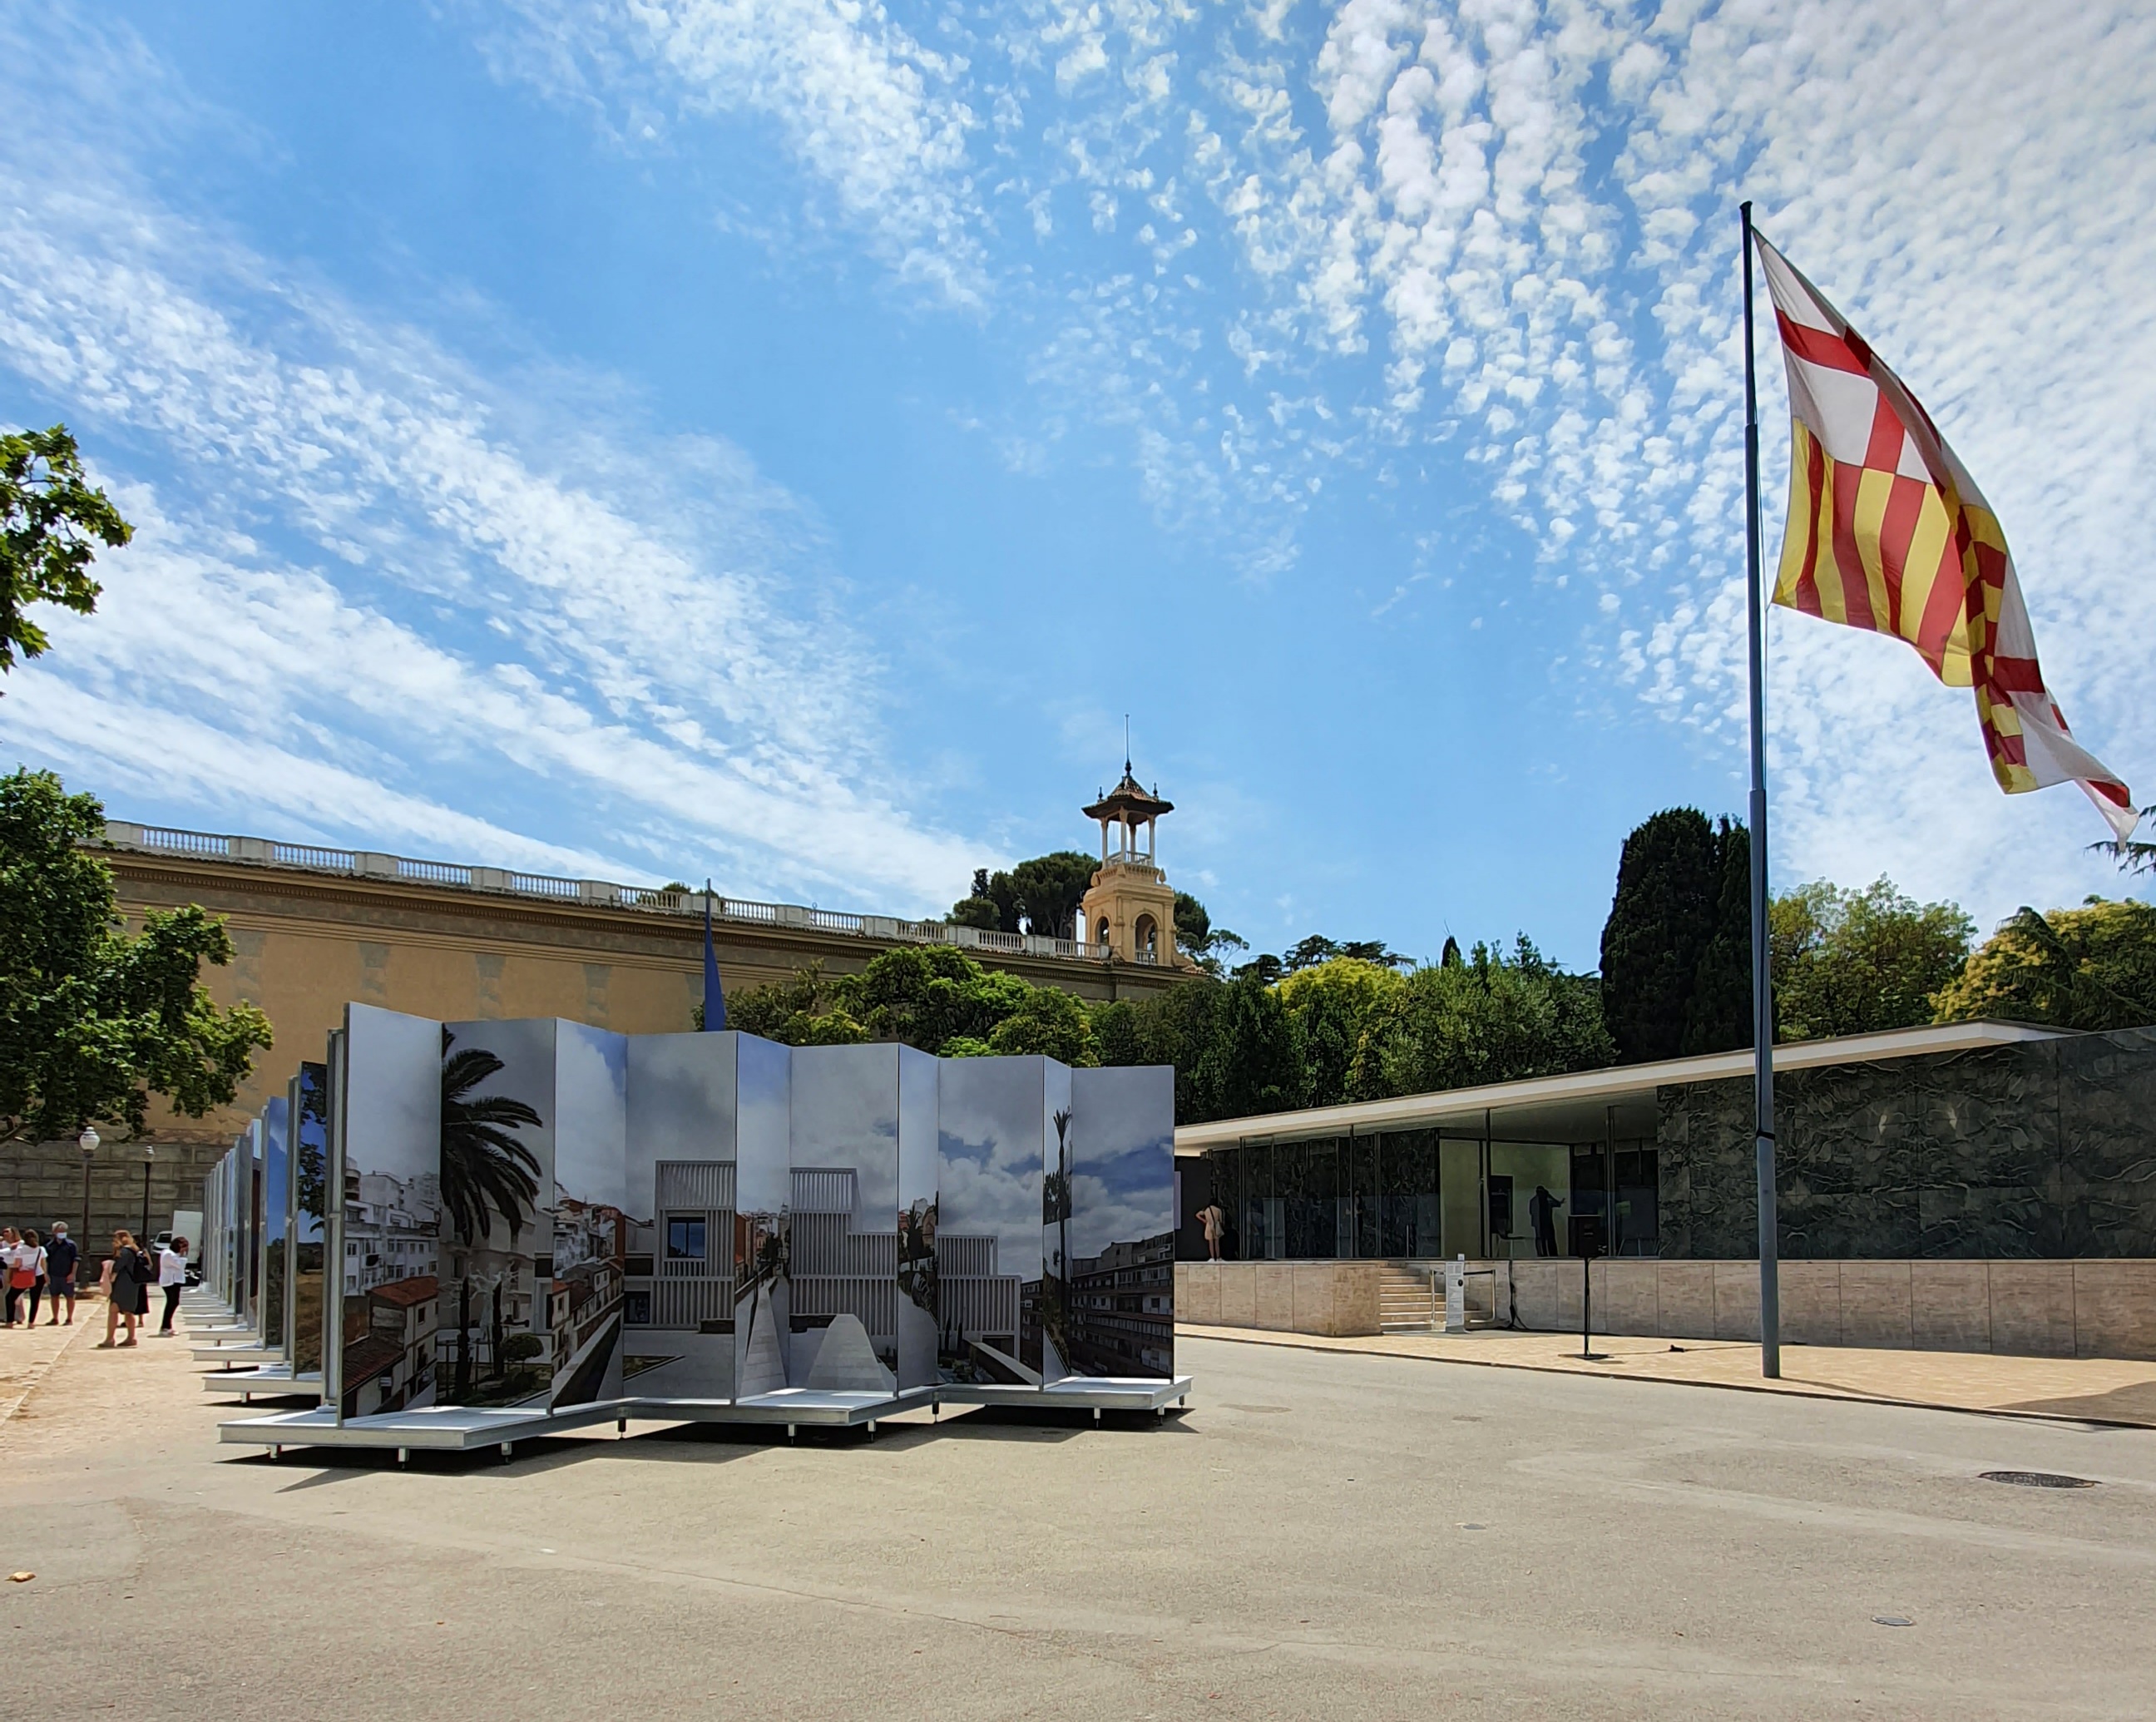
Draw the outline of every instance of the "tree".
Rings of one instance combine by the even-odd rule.
[[[84,476],[74,439],[63,424],[44,430],[0,434],[0,673],[13,668],[18,652],[25,659],[41,655],[49,643],[44,630],[24,614],[26,605],[49,602],[85,615],[93,613],[101,589],[87,572],[95,555],[93,540],[112,548],[126,544],[133,531],[102,491],[90,486]]]
[[[515,1132],[524,1127],[544,1128],[540,1114],[526,1103],[507,1096],[474,1096],[472,1091],[506,1067],[502,1059],[485,1048],[468,1047],[452,1051],[454,1036],[444,1030],[439,1160],[441,1196],[459,1241],[482,1246],[491,1231],[490,1210],[513,1237],[536,1205],[541,1165],[536,1154]]]
[[[2091,851],[2110,856],[2123,871],[2130,875],[2146,872],[2156,872],[2156,841],[2136,839],[2130,835],[2114,840],[2088,845]],[[2156,804],[2139,810],[2142,819],[2156,819]]]
[[[1753,971],[1749,829],[1725,817],[1719,821],[1716,836],[1720,875],[1713,932],[1701,952],[1686,1007],[1682,1051],[1688,1056],[1749,1047],[1753,1043]]]
[[[1521,934],[1510,957],[1477,942],[1470,958],[1456,965],[1422,968],[1408,975],[1376,1011],[1363,1036],[1348,1084],[1350,1098],[1368,1099],[1466,1087],[1607,1066],[1615,1055],[1595,977],[1568,973],[1545,960],[1532,942]]]
[[[1616,890],[1601,944],[1601,996],[1608,1031],[1622,1061],[1635,1063],[1675,1057],[1683,1051],[1689,1008],[1700,959],[1715,933],[1723,869],[1714,829],[1699,810],[1681,807],[1656,813],[1628,835],[1621,852]]]
[[[1815,882],[1773,901],[1768,912],[1777,1038],[1805,1040],[1917,1025],[1934,1020],[1933,996],[1957,979],[1968,958],[1974,928],[1968,917],[1953,902],[1919,905],[1882,877],[1862,891],[1840,891],[1826,882]]]
[[[1036,935],[1068,938],[1073,937],[1080,903],[1090,887],[1099,863],[1093,858],[1078,851],[1062,850],[1018,864],[1009,873],[1010,886],[1030,932]]]
[[[1969,959],[1960,975],[1943,989],[1934,1002],[1938,1022],[1999,1018],[2087,1031],[2156,1024],[2156,907],[2137,901],[2112,902],[2092,897],[2083,907],[2042,914],[2024,906]]]
[[[1405,984],[1393,968],[1363,959],[1342,957],[1288,974],[1278,984],[1277,992],[1295,1025],[1304,1064],[1306,1105],[1334,1104],[1348,1098],[1351,1073],[1366,1031]]]
[[[1214,928],[1205,906],[1192,894],[1178,890],[1174,901],[1175,938],[1177,945],[1204,970],[1217,978],[1222,973],[1222,953],[1248,948],[1247,943],[1230,930]]]
[[[1232,1118],[1286,1110],[1299,1105],[1308,1083],[1294,1026],[1275,990],[1255,975],[1245,975],[1225,984],[1215,1012],[1212,1034],[1198,1058],[1194,1085],[1208,1118]]]
[[[254,1053],[273,1044],[270,1025],[260,1010],[245,1002],[220,1011],[198,982],[202,964],[228,964],[233,948],[223,923],[195,906],[148,914],[138,937],[125,933],[110,868],[85,846],[103,841],[104,809],[90,794],[68,795],[56,775],[20,770],[0,781],[0,1133],[70,1137],[90,1122],[144,1131],[151,1093],[191,1118],[230,1103],[252,1069]]]

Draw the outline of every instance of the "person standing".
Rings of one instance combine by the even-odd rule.
[[[185,1236],[174,1236],[160,1253],[157,1283],[165,1299],[158,1336],[172,1337],[173,1322],[183,1288],[189,1243]]]
[[[138,1249],[131,1233],[124,1230],[114,1233],[112,1255],[107,1262],[101,1283],[107,1298],[107,1337],[99,1343],[99,1349],[115,1349],[116,1329],[124,1322],[126,1337],[116,1343],[120,1348],[136,1346],[138,1324],[147,1308],[147,1282],[153,1277],[148,1262]]]
[[[25,1265],[21,1234],[15,1227],[0,1228],[0,1274],[4,1274],[4,1320],[0,1324],[10,1329],[18,1326],[18,1313],[23,1293],[33,1283],[34,1272]]]
[[[46,1247],[48,1282],[47,1291],[49,1309],[48,1325],[59,1324],[59,1305],[64,1297],[67,1305],[66,1324],[73,1324],[76,1299],[76,1274],[80,1261],[80,1249],[69,1235],[64,1221],[56,1221],[52,1228],[50,1241]]]
[[[1533,1230],[1537,1255],[1542,1258],[1558,1256],[1555,1222],[1557,1210],[1564,1205],[1563,1199],[1556,1198],[1546,1185],[1538,1185],[1528,1204],[1530,1218]]]
[[[1198,1215],[1208,1250],[1208,1260],[1217,1262],[1222,1259],[1222,1239],[1226,1216],[1217,1202],[1209,1201]]]
[[[40,1299],[45,1290],[47,1277],[47,1252],[37,1231],[28,1228],[23,1234],[22,1251],[34,1275],[28,1291],[28,1315],[26,1326],[35,1327]]]

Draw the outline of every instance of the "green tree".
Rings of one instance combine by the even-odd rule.
[[[1034,935],[1068,938],[1073,937],[1079,906],[1099,865],[1092,856],[1066,849],[1021,862],[1010,871],[1010,886],[1029,930]]]
[[[1716,928],[1723,869],[1715,829],[1697,810],[1680,807],[1656,814],[1630,833],[1622,848],[1615,893],[1601,943],[1601,995],[1606,1025],[1621,1059],[1630,1063],[1673,1058],[1683,1051],[1696,971]]]
[[[1204,1118],[1232,1118],[1286,1110],[1299,1105],[1308,1083],[1295,1027],[1276,990],[1255,975],[1246,975],[1223,985],[1208,1041],[1198,1057],[1194,1085]]]
[[[1768,909],[1777,1039],[1806,1040],[1918,1025],[1934,1020],[1933,996],[1958,979],[1969,956],[1974,925],[1953,902],[1917,904],[1883,877],[1862,891],[1840,891],[1827,882],[1815,882],[1774,900]]]
[[[2041,913],[2024,906],[1969,957],[1959,976],[1945,986],[1934,1001],[1938,1022],[1999,1018],[2085,1031],[2156,1025],[2156,908],[2138,901],[2110,901],[2092,897],[2083,907]]]
[[[74,439],[62,424],[44,430],[0,434],[0,673],[12,669],[18,652],[23,659],[38,657],[49,647],[48,635],[23,611],[31,603],[49,602],[85,615],[93,613],[102,588],[89,574],[96,542],[114,548],[128,542],[133,531],[102,491],[87,484]]]
[[[515,1133],[525,1127],[544,1128],[541,1115],[527,1103],[507,1096],[475,1096],[472,1091],[506,1067],[503,1061],[489,1050],[475,1046],[453,1051],[454,1036],[445,1028],[441,1082],[439,1156],[441,1195],[459,1239],[470,1245],[482,1244],[490,1233],[490,1210],[512,1236],[521,1229],[536,1205],[541,1165],[535,1152]]]
[[[230,1103],[253,1067],[253,1054],[273,1043],[270,1022],[257,1007],[244,1003],[220,1011],[198,982],[202,964],[229,963],[233,946],[223,922],[195,906],[148,914],[138,937],[125,933],[110,868],[85,846],[103,841],[104,809],[90,794],[68,795],[56,775],[20,770],[0,781],[0,1135],[69,1136],[92,1121],[145,1130],[149,1096],[154,1093],[190,1118]]]
[[[1362,1100],[1466,1087],[1607,1066],[1614,1055],[1595,977],[1568,973],[1546,960],[1523,934],[1509,958],[1478,942],[1468,960],[1416,969],[1387,996],[1364,1031],[1348,1083],[1350,1097]]]
[[[1277,993],[1295,1025],[1305,1069],[1305,1104],[1335,1104],[1349,1097],[1351,1073],[1367,1030],[1404,987],[1403,978],[1392,967],[1359,959],[1341,957],[1288,974],[1278,984]]]
[[[1749,829],[1725,817],[1718,822],[1716,838],[1720,876],[1714,929],[1700,954],[1686,1005],[1682,1051],[1690,1056],[1749,1047],[1753,1043],[1752,932]]]

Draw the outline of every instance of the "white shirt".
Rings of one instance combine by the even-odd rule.
[[[158,1284],[161,1288],[183,1284],[187,1257],[167,1247],[160,1252]]]

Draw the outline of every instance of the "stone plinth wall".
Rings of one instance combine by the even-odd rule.
[[[1293,1261],[1176,1263],[1176,1316],[1180,1322],[1339,1336],[1376,1334],[1378,1330],[1378,1285],[1385,1264],[1377,1261]]]
[[[2051,1356],[2156,1359],[2156,1260],[1796,1261],[1780,1264],[1782,1336],[1785,1343]],[[1182,1322],[1341,1335],[1378,1332],[1377,1286],[1386,1263],[1363,1262],[1178,1263],[1176,1314]],[[1756,1342],[1758,1337],[1758,1272],[1756,1262],[1624,1260],[1591,1264],[1594,1330],[1613,1334]],[[1470,1262],[1495,1277],[1469,1279],[1470,1302],[1479,1314],[1491,1307],[1532,1329],[1577,1331],[1581,1324],[1582,1270],[1577,1260]]]

